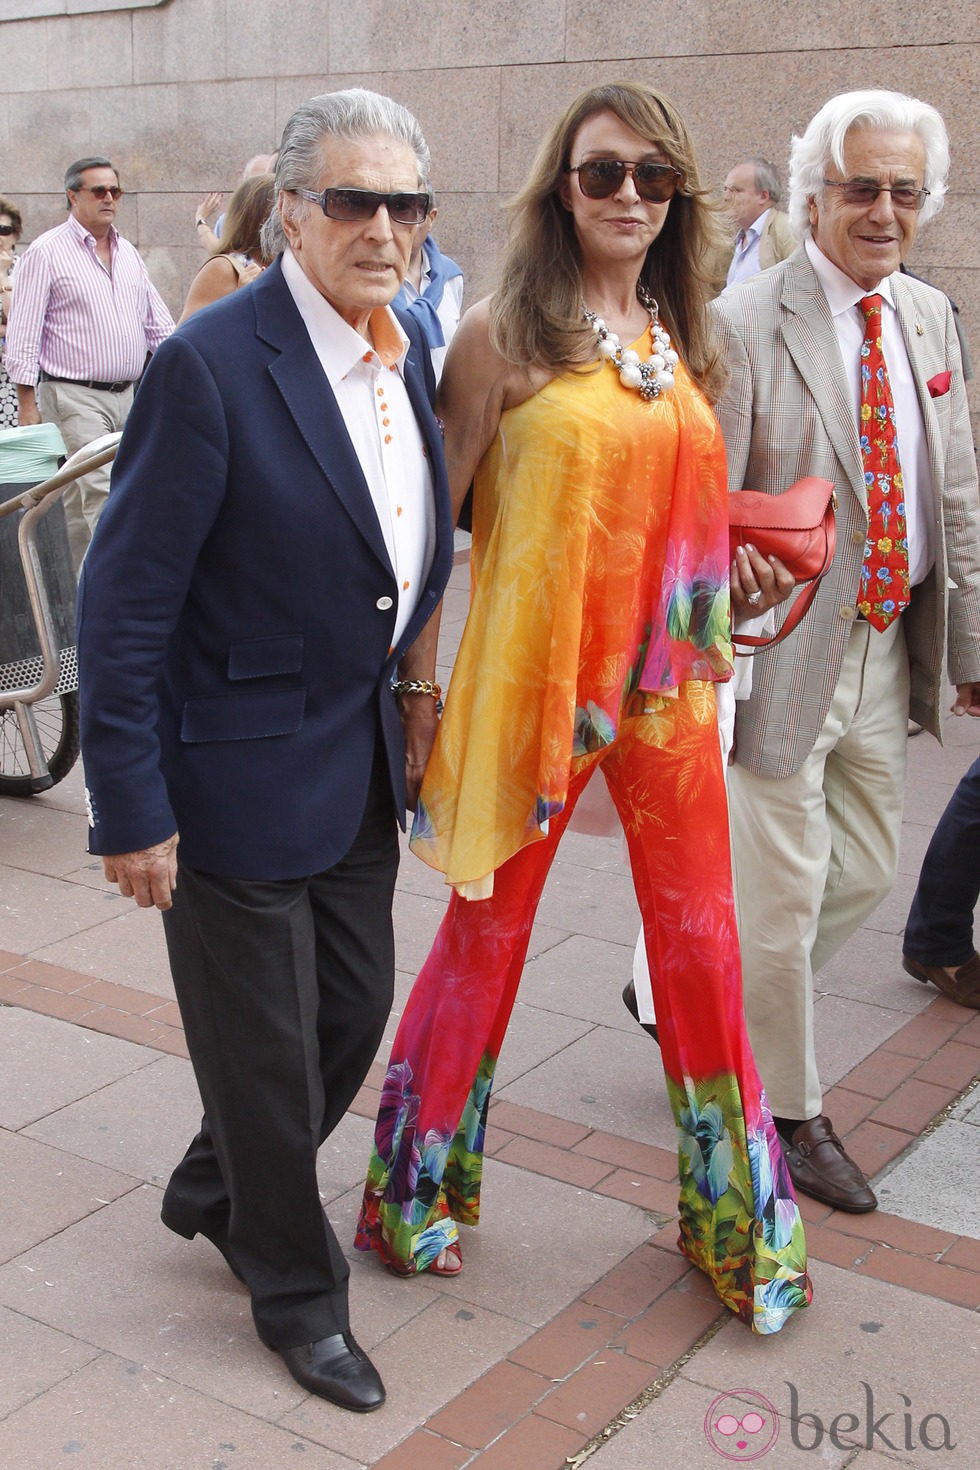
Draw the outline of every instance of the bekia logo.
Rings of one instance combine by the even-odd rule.
[[[738,1463],[747,1463],[764,1455],[775,1443],[779,1433],[780,1422],[777,1411],[766,1397],[754,1390],[740,1389],[729,1391],[718,1396],[709,1407],[704,1422],[704,1428],[709,1444],[728,1460]]]
[[[879,1412],[871,1385],[861,1380],[863,1399],[856,1413],[851,1409],[829,1415],[816,1413],[802,1406],[797,1386],[786,1380],[790,1395],[786,1424],[794,1447],[804,1451],[819,1450],[825,1439],[838,1450],[859,1448],[898,1451],[926,1450],[931,1451],[952,1450],[956,1445],[948,1419],[939,1412],[915,1413],[910,1397],[899,1391],[900,1407]],[[710,1445],[728,1460],[743,1463],[758,1459],[771,1449],[779,1436],[780,1420],[775,1406],[756,1390],[738,1389],[721,1394],[710,1404],[703,1426]]]

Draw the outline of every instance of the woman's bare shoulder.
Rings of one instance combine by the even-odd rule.
[[[550,372],[534,368],[529,369],[507,361],[493,344],[491,325],[491,296],[477,302],[464,313],[447,357],[444,381],[449,378],[447,389],[494,406],[500,412],[515,407],[532,395],[554,375]]]

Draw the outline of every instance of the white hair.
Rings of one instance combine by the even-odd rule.
[[[275,169],[276,193],[316,187],[322,166],[322,143],[327,136],[349,139],[382,134],[407,144],[414,153],[421,187],[427,188],[431,165],[429,151],[417,121],[407,108],[387,97],[359,87],[316,96],[297,108],[285,125]],[[269,260],[282,251],[286,243],[278,204],[262,227],[263,253]]]
[[[825,170],[831,162],[844,174],[843,148],[847,133],[854,127],[914,133],[922,142],[925,153],[924,187],[930,192],[919,217],[922,224],[940,212],[946,191],[949,162],[949,139],[943,119],[934,107],[917,99],[884,89],[866,89],[845,93],[830,99],[816,114],[801,137],[793,136],[790,154],[788,214],[795,233],[802,239],[811,233],[808,202],[823,195]]]

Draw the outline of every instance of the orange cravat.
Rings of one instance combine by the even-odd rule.
[[[903,481],[897,445],[894,405],[882,349],[882,298],[876,294],[863,298],[858,305],[865,319],[865,336],[861,349],[860,443],[868,502],[868,532],[858,600],[858,611],[876,628],[883,631],[909,604],[909,564]]]

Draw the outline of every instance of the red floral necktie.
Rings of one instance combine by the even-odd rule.
[[[907,533],[903,481],[897,445],[894,406],[882,348],[882,297],[876,294],[863,298],[858,305],[865,319],[865,336],[861,349],[860,445],[867,491],[869,524],[858,598],[858,611],[876,628],[883,631],[908,605],[910,596]]]

